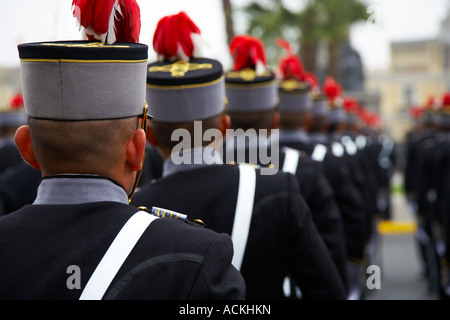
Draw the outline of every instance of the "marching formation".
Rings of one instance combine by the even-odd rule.
[[[418,229],[416,236],[417,243],[419,247],[423,263],[423,271],[427,278],[431,291],[439,295],[440,299],[448,299],[450,295],[449,269],[450,255],[450,250],[446,249],[450,246],[449,223],[448,215],[450,208],[449,189],[450,183],[450,93],[446,92],[439,97],[430,97],[425,106],[411,108],[412,115],[415,120],[415,126],[408,136],[406,144],[406,165],[404,170],[405,182],[405,188],[408,202],[417,219]]]
[[[157,26],[151,43],[158,61],[148,61],[149,46],[139,42],[140,22],[139,8],[134,0],[103,1],[73,0],[73,13],[86,40],[25,43],[18,46],[22,77],[23,101],[14,101],[14,111],[0,114],[1,141],[0,211],[0,299],[207,299],[234,300],[299,299],[355,300],[364,298],[367,266],[377,263],[378,236],[377,221],[390,218],[389,182],[394,169],[394,142],[384,133],[380,118],[344,92],[340,85],[328,75],[321,86],[315,74],[305,71],[301,60],[283,38],[275,42],[286,51],[276,68],[268,67],[262,41],[250,35],[237,35],[228,46],[234,63],[230,70],[225,70],[220,61],[203,56],[201,31],[185,12],[162,17]],[[427,183],[411,182],[411,197],[418,205],[420,214],[432,208],[424,201],[445,176],[434,162],[445,158],[440,152],[439,158],[425,157],[421,163]],[[430,229],[435,220],[420,218],[428,240],[437,239]],[[418,150],[418,137],[411,137],[411,152],[430,155]],[[431,137],[434,143],[422,147],[433,148],[444,141],[439,133]],[[441,235],[447,229],[442,218]],[[440,124],[450,123],[443,115]]]

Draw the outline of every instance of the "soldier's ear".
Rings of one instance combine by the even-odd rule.
[[[31,141],[31,137],[29,127],[27,124],[18,128],[15,134],[15,142],[18,149],[23,159],[30,165],[35,169],[40,170],[40,166],[35,157],[33,147]]]
[[[280,115],[279,111],[275,110],[273,113],[271,128],[271,129],[275,129],[279,128],[279,123]]]
[[[225,115],[227,114],[223,115],[222,116],[219,123],[219,128],[218,128],[221,132],[223,137],[225,138],[226,136],[226,130],[231,128],[231,121],[229,115]]]
[[[134,132],[129,140],[127,147],[127,163],[131,166],[133,171],[138,171],[142,168],[142,164],[144,153],[146,142],[146,135],[144,130],[139,129]]]
[[[306,115],[306,124],[305,124],[307,131],[310,127],[311,128],[313,122],[313,118],[310,112],[309,111]]]
[[[147,129],[146,134],[147,140],[152,146],[157,147],[159,144],[155,136],[150,122],[149,122],[147,126]]]

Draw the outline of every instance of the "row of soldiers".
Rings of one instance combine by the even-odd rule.
[[[406,163],[404,171],[405,190],[410,207],[417,218],[418,229],[416,233],[416,238],[424,266],[424,273],[428,281],[430,291],[435,293],[442,299],[448,299],[450,295],[449,268],[450,256],[449,243],[450,239],[448,231],[449,223],[450,201],[448,197],[450,190],[450,93],[446,92],[439,96],[430,96],[425,105],[411,108],[411,115],[415,121],[414,126],[407,136],[406,145]]]
[[[392,167],[393,143],[381,130],[380,121],[350,97],[343,97],[341,87],[329,76],[321,87],[314,75],[306,72],[286,41],[278,41],[288,51],[276,74],[266,65],[263,42],[248,35],[237,36],[229,46],[234,60],[233,70],[225,72],[220,62],[199,55],[200,30],[184,12],[162,18],[156,29],[152,45],[160,60],[147,65],[145,45],[118,37],[108,44],[110,35],[97,35],[93,23],[85,17],[87,2],[75,2],[74,14],[84,28],[88,41],[37,43],[19,45],[27,122],[15,132],[15,142],[28,168],[42,173],[33,203],[17,208],[0,218],[0,255],[8,260],[0,268],[0,297],[4,299],[26,298],[111,299],[355,299],[363,298],[367,265],[376,263],[377,236],[376,221],[379,216],[389,217],[388,185]],[[69,286],[65,269],[75,265],[83,272],[80,283]],[[119,27],[137,8],[121,7],[116,31],[124,31]]]

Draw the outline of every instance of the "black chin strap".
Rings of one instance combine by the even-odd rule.
[[[144,149],[142,161],[142,166],[140,170],[138,172],[132,189],[128,197],[130,203],[132,198],[136,190],[140,180],[143,168],[143,165],[145,157],[145,147]],[[148,118],[152,117],[147,114],[148,110],[148,106],[146,102],[145,103],[142,116],[139,117],[142,117],[141,130],[142,128],[146,134],[147,128],[147,124]]]

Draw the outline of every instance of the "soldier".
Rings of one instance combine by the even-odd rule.
[[[349,168],[344,156],[344,147],[338,142],[330,142],[327,129],[329,125],[340,113],[334,113],[332,119],[328,118],[330,111],[328,104],[327,97],[321,92],[317,79],[314,74],[305,72],[305,81],[310,85],[311,91],[312,105],[310,113],[312,117],[311,125],[303,128],[313,130],[313,134],[303,135],[303,139],[300,135],[287,134],[280,121],[280,145],[304,151],[315,161],[319,162],[322,166],[326,177],[330,184],[344,224],[345,247],[347,252],[346,261],[347,285],[349,289],[348,299],[353,299],[361,297],[359,282],[364,256],[365,242],[364,237],[365,219],[362,200],[359,191],[351,177]],[[296,132],[291,128],[290,132]],[[299,126],[296,131],[300,131]],[[280,99],[280,103],[284,100]]]
[[[277,109],[278,91],[274,73],[265,64],[265,57],[264,46],[259,39],[247,35],[236,37],[230,45],[230,50],[234,59],[234,65],[232,70],[226,74],[226,89],[228,102],[227,111],[231,119],[231,125],[234,130],[241,130],[240,136],[226,139],[224,147],[225,160],[234,159],[238,162],[245,160],[260,165],[268,165],[264,155],[270,155],[271,164],[284,171],[295,175],[299,184],[301,192],[312,212],[313,218],[334,259],[342,278],[345,284],[345,250],[342,221],[330,186],[318,164],[308,157],[305,153],[298,150],[278,147],[279,131],[278,126],[280,114]],[[301,69],[297,61],[288,56],[283,67],[288,73],[292,73],[291,68],[297,70]],[[291,108],[295,105],[296,97],[289,94],[284,100]],[[290,46],[283,39],[277,39],[280,44]],[[243,152],[245,156],[240,161],[239,157]],[[247,139],[244,146],[241,140]],[[283,113],[283,122],[287,120]],[[287,86],[293,83],[288,81]]]
[[[26,204],[32,203],[36,197],[37,189],[41,176],[39,171],[33,168],[24,162],[14,142],[14,135],[17,129],[22,125],[26,124],[27,119],[23,106],[23,99],[22,94],[18,94],[13,97],[9,110],[0,113],[0,132],[2,135],[0,142],[0,190],[1,205],[0,215],[8,213],[18,209]]]
[[[17,128],[26,123],[26,116],[23,109],[23,100],[20,99],[21,95],[20,94],[12,99],[10,107],[6,110],[0,112],[0,173],[23,161],[14,142],[14,135]]]
[[[245,284],[240,274],[231,263],[233,252],[230,236],[174,219],[159,218],[129,205],[142,162],[146,139],[147,107],[145,101],[145,81],[147,66],[148,47],[144,44],[122,41],[121,29],[116,25],[115,42],[105,44],[95,41],[65,41],[19,44],[25,105],[30,124],[18,128],[15,141],[25,161],[42,172],[43,179],[34,202],[0,219],[0,254],[2,261],[0,268],[0,299],[242,299],[245,294]],[[130,5],[139,12],[136,2],[122,2],[110,12],[120,26],[131,27],[135,32],[140,20],[127,9]],[[75,11],[86,23],[85,14],[98,22],[98,17],[86,8],[77,7]]]
[[[312,220],[310,212],[299,192],[297,182],[292,175],[280,172],[265,175],[261,168],[246,164],[236,165],[224,164],[218,150],[229,126],[229,119],[225,112],[225,103],[223,69],[221,63],[195,54],[198,48],[195,39],[200,38],[200,30],[183,11],[178,14],[164,17],[159,21],[153,40],[155,50],[161,60],[149,65],[147,81],[147,99],[152,106],[153,118],[149,125],[149,138],[153,145],[157,146],[164,158],[162,177],[155,182],[144,186],[135,194],[132,203],[138,206],[143,205],[169,206],[202,220],[208,228],[231,235],[234,247],[234,265],[241,271],[246,283],[246,299],[283,299],[283,280],[289,273],[297,282],[305,299],[345,299],[345,289],[330,255]],[[189,32],[181,33],[178,28],[180,26],[190,26]],[[183,35],[187,37],[173,38],[168,42],[168,34]],[[175,48],[184,48],[178,53]]]
[[[316,153],[315,159],[311,158],[310,139],[307,133],[307,128],[310,121],[310,114],[312,103],[310,96],[310,86],[305,80],[305,74],[302,63],[299,57],[293,54],[290,44],[282,39],[277,39],[277,44],[286,49],[286,56],[281,59],[279,63],[278,90],[279,104],[278,103],[279,121],[278,137],[281,150],[280,169],[295,174],[299,181],[301,192],[312,212],[314,220],[332,255],[344,282],[347,284],[346,268],[347,252],[345,244],[344,223],[331,186],[323,170],[320,155]],[[301,143],[304,148],[297,148],[296,143]]]
[[[329,136],[332,142],[341,144],[344,150],[343,157],[350,171],[350,175],[358,191],[363,204],[363,218],[365,222],[363,229],[363,237],[364,255],[362,260],[360,273],[365,273],[365,265],[368,261],[368,250],[374,229],[374,223],[373,218],[377,212],[377,208],[374,189],[374,178],[371,171],[367,169],[367,165],[358,149],[357,145],[347,133],[348,128],[347,124],[349,116],[343,106],[344,100],[342,96],[342,87],[330,76],[326,76],[322,89],[328,99],[328,103],[330,108],[329,119],[330,124],[329,129]],[[360,291],[365,287],[360,285]]]
[[[450,145],[450,119],[449,115],[450,105],[450,93],[445,93],[438,108],[435,111],[434,118],[435,127],[436,131],[434,139],[423,145],[421,150],[423,153],[421,163],[419,180],[418,184],[420,187],[417,191],[417,200],[419,212],[425,223],[430,228],[430,238],[433,250],[433,254],[430,258],[429,268],[434,266],[434,273],[430,273],[440,279],[430,278],[431,288],[435,290],[440,295],[441,299],[449,299],[450,295],[449,268],[450,255],[449,244],[449,203],[448,196],[450,189],[450,184],[447,182],[450,177],[449,155]]]
[[[447,92],[444,97],[439,117],[439,124],[442,137],[440,138],[442,145],[445,149],[445,153],[443,157],[443,167],[444,173],[441,177],[441,182],[438,197],[439,200],[438,205],[437,216],[440,220],[441,226],[441,233],[444,244],[445,252],[445,257],[441,261],[441,297],[448,300],[450,297],[450,217],[449,219],[450,211],[450,200],[448,196],[450,193],[450,93]]]
[[[426,180],[428,171],[424,167],[427,163],[423,163],[425,155],[424,151],[435,144],[436,132],[435,114],[440,102],[434,96],[430,96],[422,108],[420,125],[409,137],[406,148],[406,161],[404,171],[404,183],[407,201],[417,220],[417,230],[415,234],[416,240],[423,258],[424,266],[424,272],[430,285],[430,292],[439,293],[440,287],[439,263],[435,247],[435,240],[433,236],[430,215],[426,215],[428,202],[424,196],[425,188],[428,187]],[[431,199],[435,198],[431,195]]]
[[[416,173],[419,165],[420,157],[420,147],[424,142],[428,143],[433,139],[435,132],[434,116],[438,103],[434,96],[430,96],[424,106],[423,106],[420,118],[420,125],[416,126],[414,130],[409,137],[406,152],[406,162],[404,170],[404,179],[405,189],[410,206],[414,212],[417,212],[417,199],[416,199],[418,187],[417,177]]]

